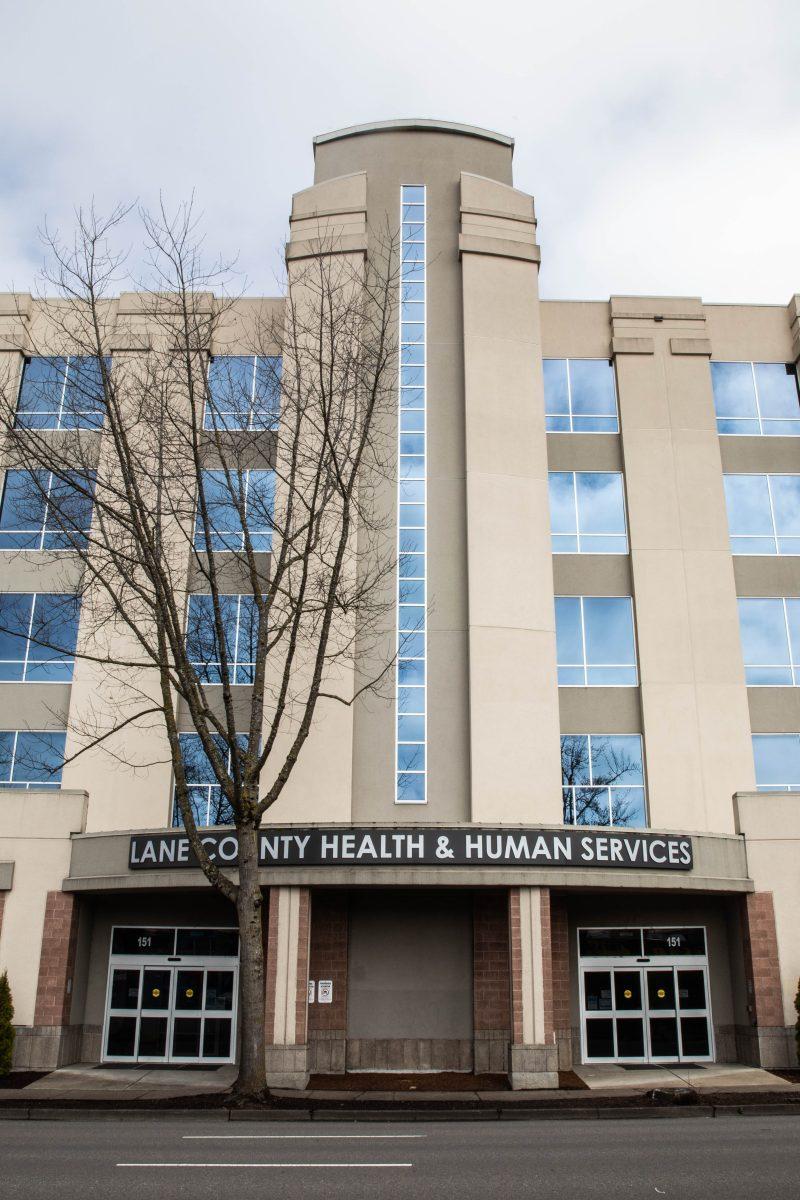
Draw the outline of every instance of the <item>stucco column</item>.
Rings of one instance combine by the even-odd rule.
[[[749,713],[741,650],[736,592],[729,541],[721,458],[708,360],[711,352],[702,303],[694,298],[611,297],[611,311],[626,488],[650,818],[653,828],[734,832],[733,793],[754,787]]]
[[[268,1086],[303,1089],[308,1081],[307,1011],[310,916],[310,893],[307,887],[274,887],[269,890],[268,937],[266,966],[266,1061]]]
[[[468,622],[472,821],[561,823],[559,732],[546,435],[544,411],[538,293],[538,250],[532,198],[504,184],[465,173],[461,175],[461,253],[463,298],[468,565]]]
[[[552,1088],[558,1087],[558,1051],[552,1027],[552,974],[549,888],[520,887],[509,890],[509,915],[511,962],[512,1036],[510,1054],[510,1080],[513,1089]]]

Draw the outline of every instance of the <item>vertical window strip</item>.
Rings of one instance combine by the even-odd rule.
[[[401,186],[401,238],[400,381],[398,435],[398,530],[396,711],[395,766],[395,803],[427,803],[426,762],[427,736],[427,498],[426,279],[426,193],[424,185]]]

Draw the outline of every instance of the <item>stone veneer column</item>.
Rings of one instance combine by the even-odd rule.
[[[473,1067],[475,1074],[504,1073],[508,1071],[508,1047],[511,1035],[509,917],[508,897],[501,891],[480,889],[473,896]]]
[[[532,198],[502,183],[462,173],[460,254],[462,262],[468,563],[468,626],[471,765],[471,819],[480,822],[561,822],[561,779],[554,606],[538,291],[539,252]]]
[[[509,911],[511,966],[512,1042],[510,1052],[510,1080],[513,1089],[554,1088],[558,1086],[558,1050],[553,1032],[552,980],[549,889],[536,887],[518,887],[509,890]]]
[[[271,887],[269,891],[269,904],[266,973],[266,1061],[268,1086],[303,1089],[308,1082],[307,1005],[310,918],[310,893],[307,887]]]
[[[309,977],[318,985],[320,979],[330,980],[333,986],[332,1003],[322,1005],[316,1000],[308,1009],[309,1072],[314,1073],[344,1074],[346,1067],[348,937],[348,898],[345,892],[315,893],[310,939],[310,956]]]
[[[754,892],[742,897],[742,919],[748,1016],[751,1024],[748,1034],[749,1045],[744,1049],[751,1061],[767,1069],[786,1066],[787,1057],[787,1032],[785,1024],[777,936],[772,892]]]
[[[701,301],[691,298],[611,297],[611,312],[626,490],[650,819],[654,828],[726,833],[734,832],[733,793],[755,786],[750,723],[741,649],[736,592],[730,549],[721,460],[708,359],[712,351]]]

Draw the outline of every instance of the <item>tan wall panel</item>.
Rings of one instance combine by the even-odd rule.
[[[45,683],[0,683],[0,729],[61,729],[66,726],[69,710],[71,688],[69,684]]]
[[[784,688],[770,687],[750,687],[748,691],[748,703],[751,728],[753,734],[783,733],[800,733],[800,689],[788,687]]]
[[[629,556],[623,555],[589,555],[553,554],[554,592],[555,596],[568,595],[618,596],[631,594],[632,582]]]
[[[712,343],[714,359],[724,361],[764,361],[787,362],[792,361],[792,350],[789,318],[786,306],[709,304],[704,306],[708,334]]]
[[[641,701],[638,688],[573,688],[561,687],[559,693],[560,730],[564,734],[594,733],[609,734],[642,733]]]
[[[764,436],[755,437],[729,436],[719,436],[720,451],[723,469],[726,473],[797,473],[800,469],[800,446],[797,438]]]
[[[609,434],[547,433],[548,468],[552,471],[622,471],[621,441],[617,435]]]
[[[782,556],[733,556],[732,560],[737,594],[742,597],[771,596],[800,596],[800,557]]]
[[[581,302],[577,301],[541,301],[540,308],[542,339],[542,353],[544,358],[608,358],[610,354],[611,331],[608,301]]]

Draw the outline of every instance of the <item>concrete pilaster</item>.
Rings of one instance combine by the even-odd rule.
[[[266,1021],[267,1041],[266,1054],[268,1086],[303,1089],[308,1081],[307,1006],[310,918],[310,889],[297,887],[272,887],[269,896],[268,940],[266,968]]]
[[[509,912],[511,959],[512,1043],[510,1050],[510,1080],[513,1089],[558,1087],[558,1050],[552,1028],[552,978],[549,889],[535,887],[520,887],[509,889]]]

